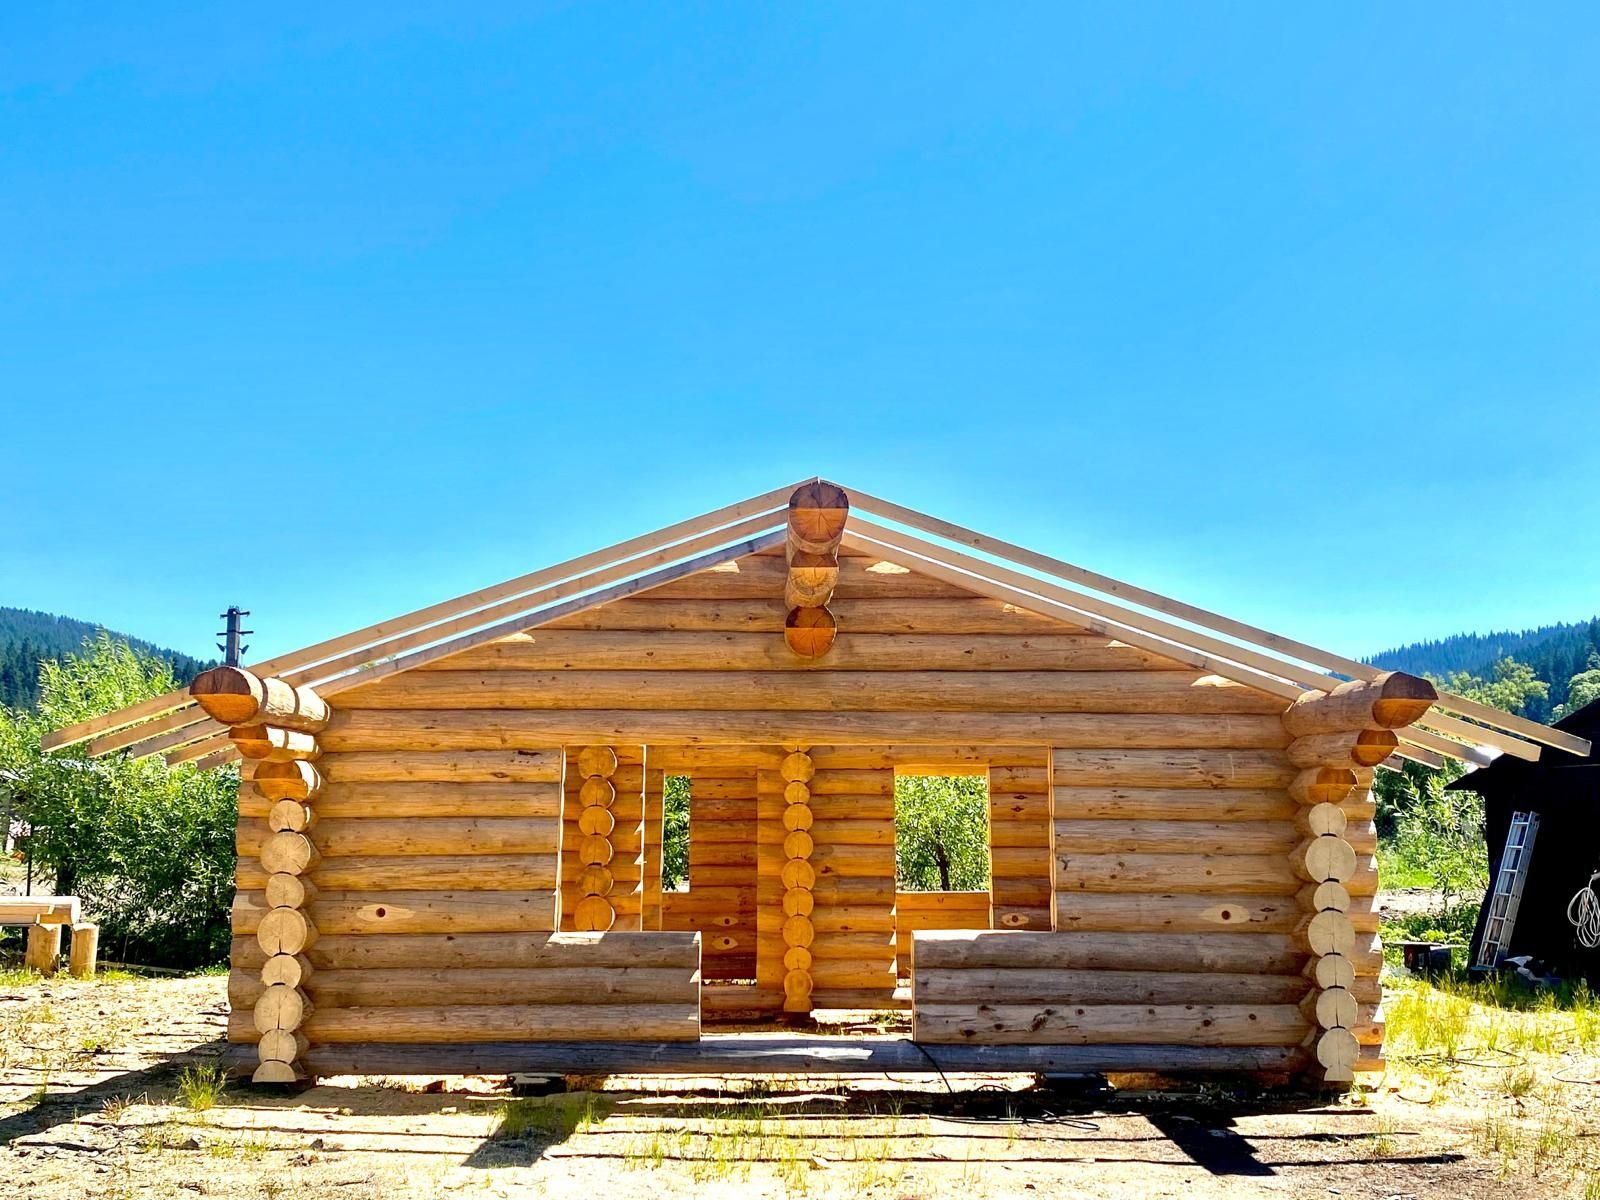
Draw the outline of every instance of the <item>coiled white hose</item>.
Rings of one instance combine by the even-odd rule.
[[[1600,870],[1591,875],[1589,882],[1574,895],[1567,908],[1567,918],[1576,930],[1578,940],[1583,947],[1590,949],[1600,948],[1600,895],[1595,892],[1594,885],[1600,878]]]

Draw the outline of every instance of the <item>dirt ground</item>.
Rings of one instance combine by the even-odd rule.
[[[585,1090],[543,1097],[514,1098],[505,1079],[339,1079],[288,1097],[232,1082],[215,1097],[207,1085],[224,1045],[225,981],[221,976],[142,980],[112,972],[94,983],[11,975],[0,978],[0,1196],[48,1200],[112,1197],[472,1197],[587,1197],[650,1191],[658,1200],[755,1196],[990,1197],[1046,1195],[1105,1197],[1335,1196],[1372,1198],[1600,1195],[1581,1166],[1600,1124],[1561,1100],[1561,1144],[1540,1155],[1551,1117],[1513,1107],[1543,1085],[1461,1087],[1424,1074],[1339,1101],[1253,1091],[1234,1081],[1167,1091],[1039,1088],[1026,1076],[930,1078],[786,1081],[755,1090],[743,1081],[576,1080]],[[1572,1075],[1574,1063],[1552,1057],[1547,1071]]]

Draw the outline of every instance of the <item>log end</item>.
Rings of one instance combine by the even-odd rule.
[[[239,667],[220,666],[201,673],[190,685],[189,693],[212,718],[225,725],[243,724],[254,720],[265,700],[265,686],[257,676]]]
[[[1352,762],[1361,767],[1376,767],[1384,761],[1398,748],[1399,739],[1389,728],[1363,730],[1359,733],[1351,751]]]
[[[1374,721],[1381,729],[1395,729],[1408,726],[1421,718],[1438,699],[1437,688],[1426,679],[1398,671],[1389,674],[1383,678],[1380,692],[1372,707]]]
[[[826,653],[833,645],[837,634],[837,625],[833,614],[825,607],[795,607],[790,609],[785,619],[784,634],[785,642],[793,653],[802,658],[816,658]]]

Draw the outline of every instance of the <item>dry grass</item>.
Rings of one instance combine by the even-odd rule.
[[[1472,1153],[1489,1161],[1501,1179],[1540,1183],[1600,1199],[1600,1035],[1600,1000],[1586,987],[1531,992],[1512,981],[1478,983],[1389,980],[1385,996],[1387,1074],[1383,1083],[1404,1102],[1419,1103],[1438,1110],[1477,1110],[1470,1122]]]

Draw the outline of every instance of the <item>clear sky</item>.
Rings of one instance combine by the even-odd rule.
[[[1361,654],[1414,638],[1591,616],[1600,606],[1600,23],[1593,5],[1305,6],[429,4],[4,5],[0,34],[0,603],[69,613],[204,655],[226,603],[252,608],[257,653],[279,652],[817,472],[1336,650]]]

